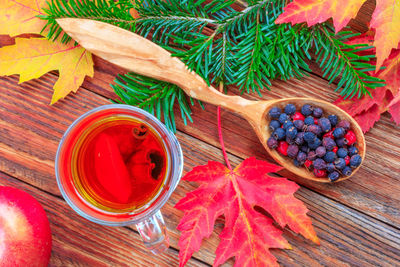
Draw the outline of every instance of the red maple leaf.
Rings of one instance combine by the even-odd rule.
[[[210,162],[206,165],[196,167],[182,179],[202,183],[195,191],[189,193],[176,204],[177,209],[184,211],[184,214],[177,229],[182,232],[179,242],[180,250],[180,266],[184,266],[193,253],[199,249],[203,239],[210,236],[213,230],[215,221],[219,216],[224,215],[225,219],[225,226],[220,235],[221,240],[217,249],[214,266],[217,266],[234,256],[236,260],[235,266],[278,266],[275,257],[269,252],[269,248],[290,248],[290,244],[282,237],[282,231],[273,225],[273,220],[256,211],[254,207],[259,206],[269,213],[272,217],[282,228],[288,225],[294,232],[299,233],[319,245],[319,241],[312,226],[311,220],[306,214],[308,210],[302,202],[293,196],[299,187],[296,183],[289,181],[285,178],[270,177],[267,173],[280,171],[281,167],[267,162],[249,158],[244,161],[232,171],[219,162]]]

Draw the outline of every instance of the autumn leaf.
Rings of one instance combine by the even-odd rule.
[[[40,77],[44,74],[55,69],[59,71],[59,78],[54,86],[54,93],[50,104],[52,104],[64,97],[71,91],[76,92],[86,76],[93,76],[93,64],[91,54],[79,45],[75,45],[71,42],[70,44],[63,44],[56,42],[52,42],[43,38],[16,38],[16,45],[6,46],[0,49],[0,75],[7,75],[20,74],[19,82],[21,83],[25,81]]]
[[[290,3],[284,8],[284,12],[274,21],[279,24],[282,23],[291,23],[293,24],[307,22],[308,26],[310,26],[324,22],[330,18],[332,18],[336,32],[338,32],[347,25],[351,18],[355,18],[361,6],[366,0],[296,0]]]
[[[311,220],[306,214],[308,210],[302,202],[293,196],[300,186],[284,178],[269,177],[268,172],[278,172],[281,167],[253,158],[249,158],[244,161],[232,171],[226,168],[223,164],[216,162],[210,162],[206,165],[196,167],[183,178],[183,180],[201,182],[200,186],[195,190],[189,193],[176,204],[177,209],[185,212],[177,228],[182,232],[179,242],[180,250],[180,266],[184,266],[193,253],[200,248],[202,240],[210,236],[213,231],[215,220],[223,214],[225,218],[225,226],[220,235],[221,240],[217,248],[214,266],[217,266],[234,256],[236,260],[235,266],[278,266],[276,259],[270,252],[269,248],[278,248],[287,249],[291,246],[282,236],[282,231],[273,225],[273,220],[256,211],[254,207],[259,206],[269,213],[276,222],[283,228],[287,225],[294,231],[319,244],[319,241],[312,226]]]
[[[36,34],[40,34],[43,27],[46,23],[45,21],[35,17],[42,14],[41,9],[45,4],[47,0],[0,0],[0,34],[6,34],[11,36],[15,36],[26,33]]]

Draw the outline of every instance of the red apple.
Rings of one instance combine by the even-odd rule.
[[[47,266],[51,255],[51,234],[49,222],[45,212],[40,203],[27,193],[18,189],[10,187],[0,186],[0,266]]]

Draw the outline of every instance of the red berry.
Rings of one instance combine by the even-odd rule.
[[[332,130],[323,135],[323,137],[327,137],[333,139],[334,139],[333,132],[334,129],[332,129]]]
[[[326,176],[326,171],[324,170],[320,170],[314,169],[314,175],[319,178],[321,178]]]
[[[277,151],[285,156],[287,156],[287,150],[289,145],[288,144],[286,141],[280,141],[277,148]]]
[[[318,125],[318,119],[316,118],[314,118],[314,124],[317,125]]]
[[[336,146],[335,146],[332,151],[335,153],[338,151],[338,147]]]
[[[344,137],[347,141],[347,144],[350,145],[354,144],[357,140],[355,133],[353,131],[349,130],[345,135]]]
[[[310,168],[313,163],[311,160],[306,160],[304,164],[307,168]]]
[[[303,122],[305,118],[300,112],[296,112],[293,116],[293,121],[298,120],[302,120]]]
[[[350,161],[350,157],[348,155],[344,158],[346,165],[349,165]]]

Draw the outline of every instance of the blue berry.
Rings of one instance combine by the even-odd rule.
[[[336,126],[338,121],[338,117],[335,115],[329,115],[328,118],[332,126],[333,127],[335,127]]]
[[[271,108],[269,112],[269,116],[274,119],[278,119],[281,113],[281,109],[277,107],[272,107],[274,108]]]
[[[314,161],[317,157],[316,153],[314,152],[316,151],[309,151],[307,155],[307,160]]]
[[[287,104],[284,109],[284,112],[289,115],[293,115],[296,111],[296,109],[295,105],[291,104]]]
[[[318,124],[321,128],[324,133],[329,132],[331,129],[331,124],[329,120],[329,119],[326,118],[322,118],[318,120]]]
[[[307,131],[311,132],[318,136],[319,135],[322,133],[322,130],[320,126],[318,125],[314,125],[316,124],[312,125],[311,125],[307,127]]]
[[[335,128],[333,132],[333,136],[336,138],[340,138],[344,137],[345,133],[345,132],[344,128],[340,127],[339,128]]]
[[[333,182],[339,179],[339,173],[336,171],[334,171],[328,174],[329,181],[330,180],[332,182]]]
[[[320,118],[323,114],[323,110],[321,108],[317,107],[315,108],[314,108],[313,112],[313,116],[317,118]]]
[[[285,130],[281,128],[279,128],[275,130],[273,134],[273,137],[277,140],[283,140],[285,138],[286,134]]]
[[[313,125],[314,123],[314,118],[311,116],[307,117],[306,117],[304,121],[305,124],[308,125]]]
[[[336,169],[341,170],[342,170],[346,167],[346,163],[344,159],[342,158],[337,158],[334,163]]]
[[[301,151],[305,153],[307,153],[311,150],[310,149],[307,145],[303,145],[302,147],[301,145]]]
[[[301,164],[305,164],[303,163],[305,162],[307,158],[307,154],[305,152],[301,151],[299,151],[297,155],[297,158],[296,158]]]
[[[335,165],[332,163],[327,163],[326,169],[328,172],[332,172],[335,171]]]
[[[283,113],[282,112],[279,116],[279,119],[278,119],[281,124],[283,124],[287,121],[290,120],[289,116],[287,114]]]
[[[318,157],[322,157],[326,154],[326,150],[325,147],[321,146],[319,146],[315,151]]]
[[[267,144],[269,148],[274,149],[278,146],[278,141],[273,137],[271,137],[267,140]]]
[[[321,141],[320,139],[316,139],[312,142],[308,142],[308,146],[311,147],[309,148],[314,150],[316,149],[321,145]]]
[[[342,121],[338,122],[337,127],[341,127],[344,128],[345,131],[349,130],[351,125],[350,126],[350,122],[346,120],[340,120]]]
[[[288,157],[292,158],[296,158],[299,151],[299,149],[297,145],[289,145],[287,149],[287,153]]]
[[[301,163],[300,163],[296,158],[295,160],[294,158],[293,163],[296,167],[299,167],[303,164]]]
[[[304,141],[308,142],[308,143],[312,142],[317,139],[316,135],[314,133],[310,132],[305,132],[304,135]]]
[[[295,120],[293,123],[295,127],[299,130],[302,130],[304,125],[304,121],[300,120]]]
[[[275,120],[271,120],[270,125],[269,123],[269,128],[273,131],[277,130],[276,129],[281,127],[281,125],[279,121]]]
[[[287,128],[286,131],[286,136],[287,136],[292,139],[294,139],[296,136],[298,132],[296,128],[293,126],[291,126]]]
[[[286,135],[286,141],[287,143],[293,145],[291,144],[295,144],[295,140],[292,138]]]
[[[355,146],[352,146],[348,147],[348,155],[351,156],[352,156],[359,153],[359,151]]]
[[[338,138],[337,140],[336,138],[336,143],[338,147],[344,147],[346,145],[347,141],[345,138]]]
[[[326,163],[323,159],[317,158],[313,163],[315,169],[322,170],[326,169]]]
[[[305,104],[307,105],[303,105],[301,109],[301,113],[305,116],[310,116],[312,113],[313,109],[311,105]]]
[[[347,166],[342,170],[342,174],[346,176],[350,176],[352,173],[352,169],[348,166]]]
[[[350,162],[350,166],[354,168],[359,167],[362,161],[362,160],[361,156],[357,154],[356,154],[352,156],[351,155]]]
[[[324,137],[322,143],[324,147],[328,150],[332,150],[336,145],[335,141],[332,139],[328,137]]]
[[[298,133],[295,138],[294,142],[298,145],[302,145],[304,142],[304,132],[298,132]]]
[[[348,152],[346,148],[339,148],[337,152],[337,156],[340,158],[345,158],[348,154]]]
[[[286,121],[283,125],[283,129],[285,129],[285,131],[288,127],[293,126],[293,122],[291,121]]]
[[[323,159],[326,161],[324,162],[330,163],[334,162],[336,157],[336,154],[334,152],[330,151],[326,152],[326,153]]]

